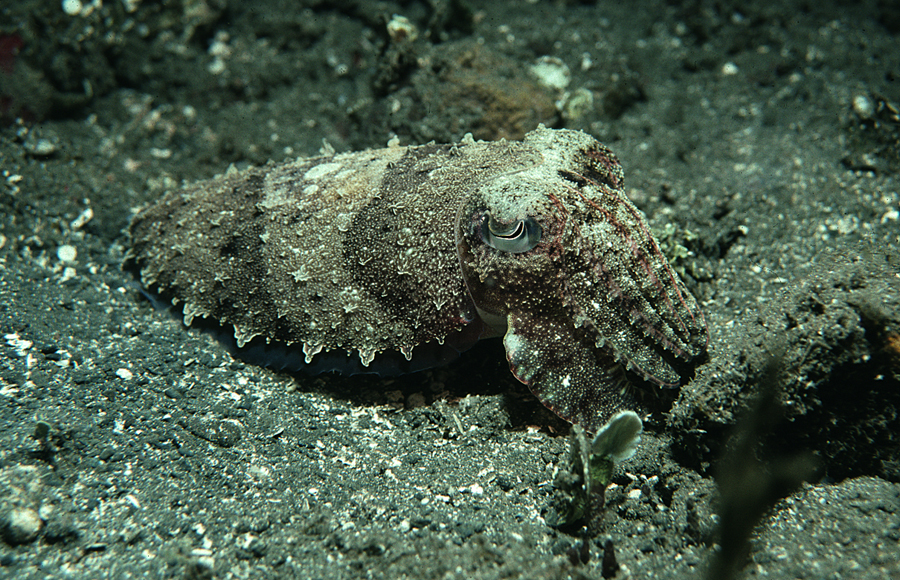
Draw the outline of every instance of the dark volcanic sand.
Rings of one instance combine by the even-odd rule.
[[[349,578],[603,578],[603,544],[612,540],[621,578],[702,578],[711,555],[737,537],[716,535],[716,521],[751,526],[754,498],[776,500],[812,453],[815,469],[796,491],[767,510],[753,533],[744,576],[770,578],[900,578],[900,50],[900,13],[894,2],[874,0],[843,9],[831,2],[487,2],[162,2],[109,0],[100,6],[21,1],[0,7],[0,224],[0,577]],[[129,241],[123,232],[133,211],[182,181],[208,177],[227,168],[317,153],[324,138],[338,151],[383,146],[395,133],[403,144],[458,141],[467,131],[482,139],[517,138],[540,123],[588,131],[613,149],[623,161],[628,193],[667,243],[691,250],[675,262],[705,309],[711,334],[710,356],[666,411],[650,415],[638,455],[619,467],[585,565],[569,557],[582,539],[553,529],[543,521],[556,467],[567,457],[567,428],[511,377],[499,341],[483,342],[452,366],[393,379],[282,374],[236,361],[211,333],[183,327],[177,313],[155,308],[120,264]],[[569,69],[566,87],[543,85],[534,66],[557,73]],[[419,35],[386,32],[393,13],[407,17]],[[745,420],[760,386],[778,402]],[[756,423],[758,436],[743,446],[728,438]]]

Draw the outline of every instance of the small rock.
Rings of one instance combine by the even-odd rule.
[[[11,545],[16,545],[30,543],[36,539],[42,527],[42,522],[37,512],[34,509],[17,507],[10,510],[2,519],[2,524],[0,524],[0,531],[4,540]]]
[[[45,157],[51,155],[56,152],[56,145],[51,141],[47,139],[39,139],[32,146],[27,148],[28,152],[35,156]]]
[[[218,420],[212,419],[210,420],[195,420],[190,422],[188,428],[194,435],[221,447],[228,448],[232,447],[239,443],[242,437],[242,431],[240,423],[232,419],[228,419]]]
[[[77,255],[77,250],[74,246],[67,244],[57,247],[57,256],[60,261],[68,263],[72,263],[76,261]]]
[[[571,78],[571,73],[569,68],[563,61],[556,57],[546,56],[541,56],[531,67],[532,72],[538,79],[540,83],[549,88],[562,91],[569,85]]]
[[[55,517],[48,522],[44,532],[44,540],[50,543],[67,543],[78,540],[80,536],[80,532],[74,519],[68,515]]]
[[[504,475],[500,475],[496,478],[495,482],[498,487],[505,492],[507,492],[513,489],[515,485],[514,481],[508,476]]]
[[[872,100],[866,96],[861,94],[854,97],[852,103],[852,107],[855,113],[862,119],[869,119],[873,117],[875,112],[875,106]]]
[[[49,157],[56,153],[58,148],[56,136],[52,134],[47,136],[41,136],[37,130],[32,130],[27,133],[22,145],[26,152],[33,157]]]
[[[387,31],[391,41],[395,43],[410,42],[415,41],[418,36],[418,31],[414,24],[407,18],[395,13],[387,25]]]
[[[70,16],[75,16],[81,13],[83,8],[83,4],[81,0],[62,0],[62,8],[65,13]]]

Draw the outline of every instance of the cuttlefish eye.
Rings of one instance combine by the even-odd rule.
[[[541,226],[531,217],[508,224],[500,222],[494,220],[490,213],[486,212],[482,221],[482,239],[488,246],[504,252],[513,253],[523,253],[532,249],[540,242],[542,231]]]

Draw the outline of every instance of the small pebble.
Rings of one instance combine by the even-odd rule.
[[[54,543],[67,543],[77,541],[80,536],[80,533],[74,519],[68,515],[57,517],[50,520],[45,529],[43,538],[45,542]]]
[[[723,65],[721,70],[723,75],[730,76],[738,74],[739,70],[736,64],[732,62],[728,62]]]
[[[541,56],[531,67],[532,72],[544,86],[552,89],[563,90],[569,85],[571,78],[571,73],[569,67],[560,59],[556,57],[546,56]]]
[[[36,539],[42,527],[42,522],[38,514],[35,510],[27,508],[13,508],[4,516],[0,530],[5,541],[12,545],[16,545],[30,543]]]
[[[854,112],[862,119],[868,119],[872,117],[874,113],[874,105],[870,99],[864,95],[858,95],[853,98],[852,105]]]
[[[62,0],[62,8],[65,13],[70,16],[74,16],[80,14],[82,10],[83,6],[81,0]]]
[[[397,43],[406,41],[410,42],[415,41],[418,35],[418,31],[414,24],[407,18],[395,13],[387,25],[387,32],[392,42]]]
[[[66,244],[61,246],[57,249],[57,256],[60,261],[64,262],[71,263],[75,261],[77,256],[77,250],[74,246]]]
[[[51,140],[43,138],[32,140],[27,140],[24,145],[27,152],[33,156],[40,157],[47,157],[55,153],[57,149],[56,145]]]

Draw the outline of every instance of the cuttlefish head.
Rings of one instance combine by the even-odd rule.
[[[500,174],[476,186],[461,207],[457,227],[457,245],[463,277],[481,318],[502,335],[511,370],[546,406],[565,419],[594,432],[618,410],[639,408],[628,374],[661,386],[677,386],[688,363],[704,353],[709,339],[704,319],[696,302],[660,252],[640,212],[624,195],[622,167],[610,150],[582,132],[541,129],[528,134],[524,143],[538,151],[541,162],[530,167]]]

